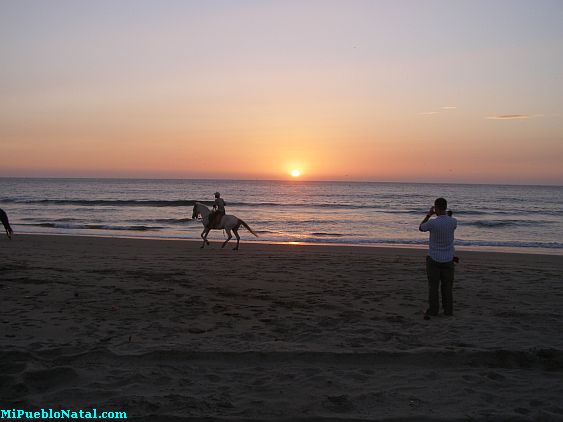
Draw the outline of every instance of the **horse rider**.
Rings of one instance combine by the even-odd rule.
[[[7,236],[11,239],[13,232],[13,231],[9,223],[8,217],[5,211],[1,209],[0,210],[0,220],[4,227],[6,231]]]
[[[215,192],[214,197],[215,195],[215,200],[213,204],[213,210],[209,217],[209,228],[213,228],[220,224],[222,218],[225,214],[225,207],[226,203],[220,196],[220,192]]]

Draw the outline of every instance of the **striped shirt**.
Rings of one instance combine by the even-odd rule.
[[[429,241],[429,249],[428,254],[434,261],[441,262],[449,262],[453,260],[454,254],[454,232],[457,226],[457,220],[454,218],[443,214],[420,225],[420,230],[424,232],[428,231],[430,232]]]

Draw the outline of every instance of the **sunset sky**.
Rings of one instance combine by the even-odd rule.
[[[122,1],[0,1],[0,176],[51,177],[133,177],[287,179],[292,170],[300,170],[302,180],[348,180],[563,184],[563,1],[354,1]]]

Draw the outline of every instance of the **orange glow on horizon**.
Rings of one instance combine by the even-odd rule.
[[[135,19],[131,19],[129,7],[110,7],[113,18],[109,20],[107,2],[84,2],[84,6],[68,8],[64,2],[52,2],[49,15],[25,2],[5,2],[0,5],[2,24],[11,35],[9,47],[3,49],[2,81],[9,81],[0,104],[0,177],[93,177],[261,180],[285,180],[297,185],[310,181],[370,181],[547,184],[563,185],[562,103],[552,76],[562,74],[560,2],[525,2],[517,7],[490,6],[487,2],[411,2],[407,8],[399,2],[323,2],[322,20],[317,2],[248,2],[242,7],[174,2],[135,2]],[[489,19],[486,36],[471,37],[480,16]],[[448,42],[443,41],[443,22],[456,28]],[[535,64],[515,73],[514,64],[524,62]],[[58,27],[58,18],[64,14],[71,26]]]

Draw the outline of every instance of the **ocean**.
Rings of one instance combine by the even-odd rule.
[[[227,204],[227,214],[233,214],[247,222],[259,235],[258,240],[241,228],[242,242],[252,241],[352,245],[385,245],[423,247],[427,244],[427,234],[418,231],[418,225],[437,196],[445,197],[458,222],[456,233],[456,247],[468,249],[492,249],[563,254],[563,186],[536,186],[347,182],[202,180],[60,179],[0,178],[0,207],[7,212],[16,233],[189,239],[200,240],[201,222],[191,219],[193,203],[197,201],[211,205],[215,191],[220,191]],[[220,231],[211,231],[210,240],[224,240],[224,234]]]

